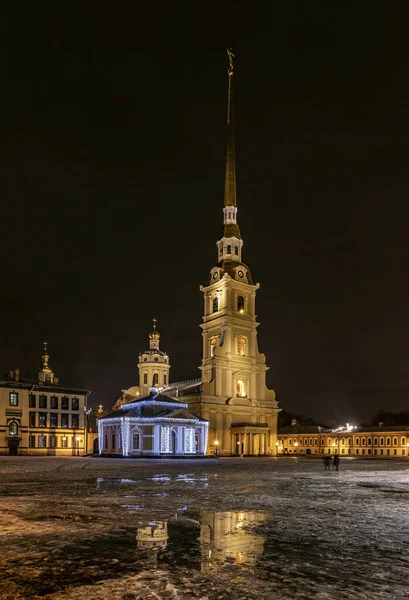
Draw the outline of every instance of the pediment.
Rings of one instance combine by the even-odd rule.
[[[183,409],[177,409],[169,413],[165,416],[172,418],[185,419],[192,419],[196,420],[198,418],[197,415],[195,415]]]

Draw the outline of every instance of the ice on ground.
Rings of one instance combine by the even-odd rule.
[[[140,460],[85,458],[0,457],[0,530],[2,551],[0,555],[0,599],[33,599],[116,598],[235,599],[268,598],[272,600],[395,599],[408,598],[409,551],[409,461],[343,459],[339,473],[324,471],[321,461],[312,459]]]

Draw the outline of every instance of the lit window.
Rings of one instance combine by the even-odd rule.
[[[79,399],[77,398],[73,398],[72,401],[72,410],[74,411],[78,411],[79,409]]]
[[[50,447],[52,448],[56,448],[57,446],[57,437],[54,435],[50,435],[49,442]]]
[[[79,415],[72,415],[71,418],[71,428],[74,429],[79,427]]]
[[[9,435],[17,435],[18,433],[18,423],[15,421],[13,421],[9,423]]]
[[[9,396],[10,406],[18,406],[18,393],[13,391],[14,392],[10,392]]]
[[[332,442],[331,438],[328,438],[327,441],[327,445],[330,446],[331,446],[331,442]]]
[[[46,427],[47,425],[47,413],[39,413],[39,427]]]
[[[238,296],[237,301],[237,310],[240,312],[244,312],[244,299],[242,296]]]
[[[66,437],[62,437],[61,440],[61,447],[63,448],[67,448],[67,439]]]
[[[245,386],[243,381],[238,379],[236,388],[237,390],[237,396],[241,397],[245,397]]]
[[[44,436],[40,435],[39,437],[38,444],[40,448],[45,448],[46,446],[46,436]]]
[[[57,428],[58,426],[58,414],[52,413],[50,415],[50,427],[53,428]]]
[[[68,428],[68,415],[66,414],[61,414],[61,427],[64,428]]]
[[[215,297],[213,300],[213,306],[212,304],[213,310],[213,312],[217,312],[219,310],[218,305],[218,297]]]

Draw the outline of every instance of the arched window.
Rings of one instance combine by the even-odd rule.
[[[165,373],[164,376],[164,385],[167,385],[167,377]]]
[[[397,446],[398,444],[398,439],[399,438],[395,437],[393,439],[393,446]]]
[[[345,446],[345,438],[341,438],[341,445],[344,446]]]
[[[18,423],[15,421],[11,421],[9,424],[9,435],[17,435],[18,433]]]
[[[219,253],[221,257],[223,254],[223,246],[220,246],[220,248]]]
[[[231,254],[231,245],[228,245],[227,248],[227,254]]]
[[[360,438],[358,437],[356,437],[355,442],[356,446],[359,446],[360,444]]]
[[[140,433],[134,431],[132,435],[132,450],[134,451],[138,451],[141,449],[140,444]]]
[[[391,445],[391,439],[392,438],[388,437],[386,439],[386,445],[389,446]]]
[[[146,373],[144,373],[143,379],[143,383],[146,384],[148,383],[148,374]]]
[[[312,438],[309,438],[309,445],[312,446],[313,445],[313,441]]]
[[[213,307],[213,312],[217,312],[219,310],[218,305],[218,297],[216,296],[213,300],[212,309]]]
[[[238,255],[239,254],[239,250],[238,246],[235,246],[235,254]]]
[[[314,438],[314,446],[317,446],[318,444],[318,438]]]
[[[363,437],[361,441],[361,445],[364,446],[366,445],[366,439]]]
[[[289,438],[288,443],[289,446],[292,446],[292,438]]]
[[[348,446],[352,446],[352,441],[353,443],[352,437],[348,437]]]
[[[245,356],[245,348],[247,341],[246,337],[240,336],[237,339],[237,351],[240,356]]]
[[[242,380],[238,380],[237,383],[237,396],[241,397],[245,397],[245,386],[243,381]]]
[[[372,442],[371,438],[367,438],[367,445],[370,446]]]
[[[237,310],[242,313],[244,312],[244,300],[243,296],[238,296],[237,301]]]
[[[406,444],[406,439],[407,438],[403,437],[401,439],[401,446],[405,446]]]
[[[158,373],[154,373],[153,378],[153,387],[157,386],[158,384]]]
[[[376,436],[373,440],[373,445],[376,446],[378,445],[378,439]]]
[[[331,438],[328,438],[327,441],[328,446],[331,446],[331,440],[332,442]]]
[[[380,446],[384,446],[384,439],[382,436],[380,439]]]

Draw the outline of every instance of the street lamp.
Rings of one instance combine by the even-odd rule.
[[[218,455],[218,448],[219,442],[217,439],[215,442],[216,449],[215,447],[215,454],[217,458]]]
[[[79,458],[79,450],[81,438],[78,436],[76,437],[77,445],[77,455]]]

